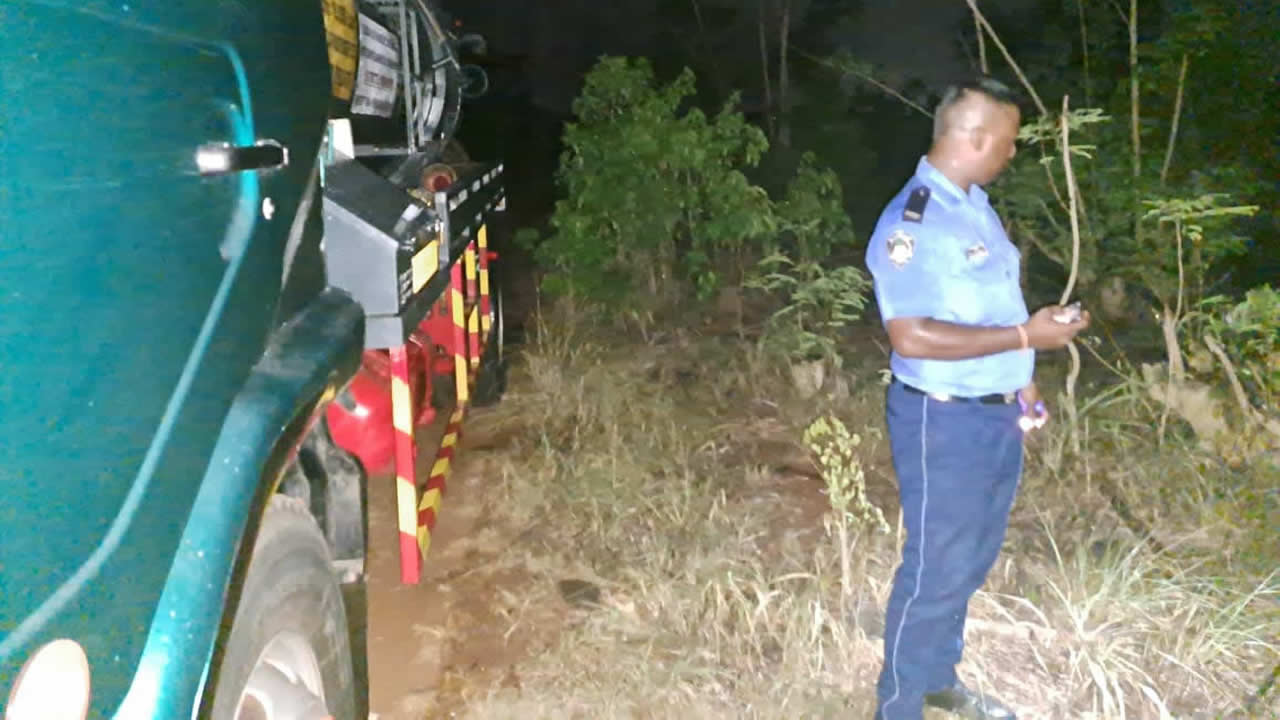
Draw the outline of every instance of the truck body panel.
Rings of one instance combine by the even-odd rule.
[[[324,284],[295,277],[289,308],[279,303],[289,231],[324,135],[329,79],[321,12],[313,0],[275,0],[263,3],[146,1],[68,3],[20,0],[0,6],[0,84],[6,95],[0,125],[0,369],[0,520],[7,536],[0,544],[0,692],[6,692],[28,652],[45,640],[67,636],[82,644],[89,656],[93,685],[92,718],[112,715],[132,682],[143,643],[156,641],[156,608],[167,581],[200,568],[173,560],[197,497],[212,487],[241,501],[257,493],[260,467],[245,475],[264,441],[224,424],[262,363],[273,326],[317,301],[310,295]],[[269,138],[287,147],[293,162],[279,170],[201,175],[194,161],[198,147],[211,143],[247,145]],[[251,390],[267,419],[307,401],[289,394],[308,391],[303,383],[268,383]],[[227,538],[238,537],[245,515],[197,514]],[[296,245],[318,247],[319,223],[301,223]],[[314,342],[288,347],[331,359],[334,351]],[[315,260],[299,264],[299,274],[324,272]],[[226,583],[213,567],[201,582]],[[189,718],[191,708],[169,707],[166,712]],[[215,630],[221,612],[199,619]],[[225,449],[227,432],[239,433],[235,448]]]

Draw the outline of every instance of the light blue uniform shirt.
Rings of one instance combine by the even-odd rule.
[[[1025,322],[1029,316],[1019,283],[1020,255],[1008,238],[984,191],[974,184],[966,194],[922,157],[912,178],[885,208],[870,239],[866,256],[883,322],[899,317],[925,317],[957,324],[980,326],[1011,326]],[[902,381],[931,393],[971,396],[1018,391],[1032,380],[1034,352],[1017,350],[966,360],[941,360],[904,358],[893,352],[890,367]],[[927,188],[927,198],[922,196],[921,187]]]

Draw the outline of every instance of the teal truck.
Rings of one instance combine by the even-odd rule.
[[[458,42],[423,0],[3,0],[0,4],[0,505],[0,700],[5,718],[215,718],[219,720],[353,718],[361,705],[341,584],[361,581],[365,543],[397,540],[367,536],[364,504],[366,478],[395,470],[404,581],[415,582],[446,478],[417,479],[414,428],[448,405],[454,432],[471,399],[496,393],[501,307],[488,274],[503,201],[500,167],[448,156],[463,97],[478,72],[459,61]]]

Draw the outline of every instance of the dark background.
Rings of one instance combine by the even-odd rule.
[[[776,106],[779,0],[440,0],[458,32],[480,32],[488,41],[491,92],[466,106],[459,135],[475,157],[500,157],[507,162],[513,219],[519,226],[541,225],[552,210],[561,132],[585,73],[605,54],[649,57],[663,80],[688,65],[697,75],[700,105],[717,110],[734,90],[742,92],[740,108],[755,122],[766,124],[759,33],[762,1]],[[881,206],[904,183],[929,141],[929,119],[869,85],[803,56],[825,57],[842,50],[873,66],[875,77],[930,110],[947,81],[972,74],[978,66],[973,19],[964,0],[790,0],[791,148],[774,148],[753,179],[773,191],[786,180],[800,151],[815,150],[820,161],[836,170],[844,184],[846,204],[860,238],[868,236]],[[1194,75],[1204,87],[1220,91],[1220,97],[1200,97],[1189,87],[1184,115],[1185,145],[1227,163],[1252,162],[1265,184],[1250,200],[1264,206],[1248,232],[1254,236],[1249,255],[1221,270],[1233,287],[1275,281],[1280,274],[1277,226],[1271,211],[1280,197],[1276,107],[1280,102],[1279,3],[1272,0],[1223,3],[1233,14],[1220,56],[1197,58]],[[1079,93],[1080,42],[1075,0],[1003,0],[979,5],[1047,102],[1055,106],[1063,92]],[[1127,79],[1127,57],[1122,43],[1091,56],[1095,95],[1122,92]],[[1141,1],[1140,41],[1158,41],[1173,25],[1173,17],[1197,7],[1189,0]],[[993,74],[1016,87],[1017,81],[989,41],[987,51]],[[1233,97],[1269,105],[1233,115],[1221,103]],[[1127,3],[1114,3],[1116,18]]]

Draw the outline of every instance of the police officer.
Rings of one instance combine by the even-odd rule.
[[[890,339],[892,380],[887,393],[887,422],[907,536],[886,611],[884,662],[877,686],[879,720],[921,720],[925,704],[971,718],[1014,718],[1014,714],[1000,702],[966,687],[956,677],[969,598],[982,585],[1001,548],[1022,467],[1022,428],[1042,424],[1047,416],[1032,378],[1036,350],[1060,349],[1089,324],[1088,312],[1070,320],[1063,307],[1051,306],[1029,315],[1019,285],[1019,253],[1009,240],[982,187],[995,179],[1013,157],[1021,115],[1010,90],[989,77],[947,88],[936,110],[932,145],[913,176],[881,213],[866,254],[882,318]]]

